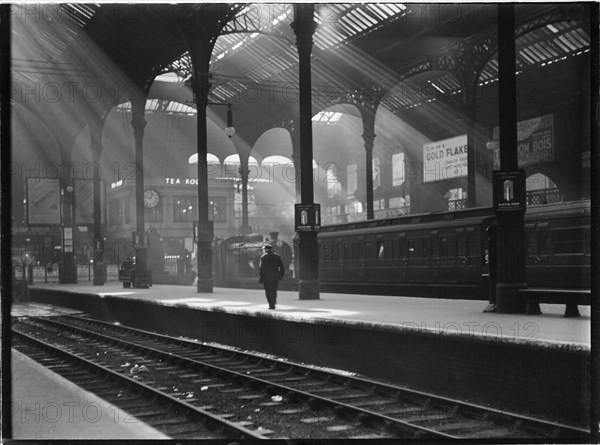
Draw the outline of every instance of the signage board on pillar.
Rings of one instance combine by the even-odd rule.
[[[133,243],[134,243],[136,249],[144,248],[148,248],[149,246],[149,237],[147,232],[146,231],[142,232],[137,232],[133,231],[132,234]]]
[[[526,207],[526,198],[525,175],[524,170],[507,171],[493,170],[493,196],[494,208],[496,212],[517,211],[525,211]]]
[[[193,235],[194,243],[205,242],[212,242],[214,235],[214,222],[208,219],[204,224],[200,224],[200,221],[193,221]]]
[[[63,246],[64,252],[73,252],[73,231],[71,227],[64,227],[63,230]]]
[[[313,204],[295,204],[295,232],[305,232],[318,231],[321,225],[320,210],[320,204],[311,203]]]

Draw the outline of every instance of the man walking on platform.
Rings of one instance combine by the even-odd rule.
[[[285,271],[281,257],[273,251],[272,245],[266,244],[263,247],[263,253],[260,259],[259,268],[259,283],[263,283],[266,296],[269,305],[269,309],[275,309],[277,294],[278,283],[283,278]]]

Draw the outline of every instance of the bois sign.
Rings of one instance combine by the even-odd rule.
[[[518,164],[519,168],[531,165],[554,161],[554,145],[553,122],[553,114],[542,116],[517,122],[517,142]],[[494,152],[494,169],[500,169],[500,150],[496,145]],[[499,142],[499,127],[493,128],[493,137],[495,142]]]
[[[467,134],[423,145],[423,182],[431,182],[444,180],[467,176],[468,156]]]

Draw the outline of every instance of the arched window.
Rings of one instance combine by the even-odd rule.
[[[333,198],[337,194],[341,192],[342,187],[337,175],[338,171],[338,167],[337,164],[331,163],[326,167],[326,175],[325,177],[327,189],[327,198]]]
[[[373,188],[374,190],[380,187],[381,185],[381,162],[379,157],[374,157],[372,162],[373,182]]]
[[[458,188],[454,188],[449,190],[445,196],[448,200],[448,211],[452,211],[461,210],[466,208],[467,200],[467,191],[460,187]]]
[[[560,191],[554,182],[547,176],[541,173],[537,173],[529,176],[526,180],[526,191],[527,205],[541,205],[551,203],[559,202],[563,201]]]

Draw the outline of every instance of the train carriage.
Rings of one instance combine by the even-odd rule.
[[[573,289],[590,289],[591,283],[591,221],[589,201],[584,201],[538,206],[529,209],[525,222],[525,230],[527,250],[526,260],[527,272],[527,282],[530,287]]]
[[[489,267],[487,228],[496,224],[493,208],[477,208],[454,212],[444,212],[324,227],[319,234],[321,253],[319,277],[322,291],[450,298],[488,299]],[[589,201],[581,201],[529,207],[525,216],[527,280],[528,286],[571,289],[590,289],[590,218]]]
[[[373,220],[321,227],[318,237],[319,247],[319,277],[321,292],[333,292],[487,300],[489,296],[489,250],[487,229],[497,224],[493,208],[474,208],[452,212],[441,212],[378,220]],[[531,206],[527,210],[524,220],[527,283],[530,289],[590,290],[590,201],[572,202]],[[257,260],[261,252],[262,240],[262,235],[259,240],[248,237],[232,237],[217,243],[215,254],[215,283],[220,286],[243,287],[257,287]],[[292,247],[279,241],[273,244],[288,266],[292,261]],[[288,272],[281,288],[294,289],[296,283]]]
[[[318,235],[322,253],[319,275],[322,289],[326,291],[341,291],[396,295],[438,296],[450,286],[472,297],[480,295],[483,288],[487,289],[487,282],[482,281],[481,274],[487,270],[482,263],[485,247],[486,227],[494,222],[491,216],[465,216],[461,215],[441,214],[415,216],[396,221],[389,220],[388,224],[372,227],[354,227],[347,225],[340,230],[333,226],[328,227]]]

